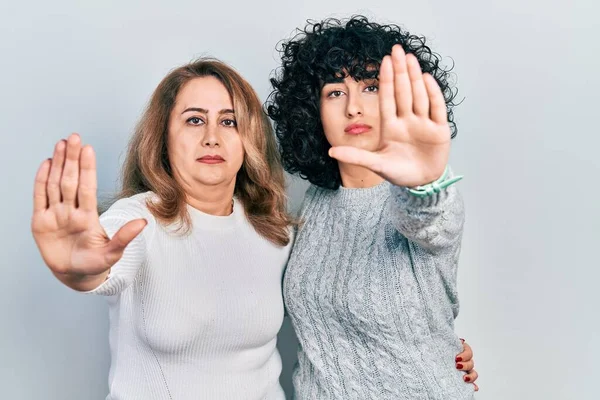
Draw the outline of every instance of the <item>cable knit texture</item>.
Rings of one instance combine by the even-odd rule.
[[[282,276],[291,246],[279,247],[260,236],[247,220],[242,205],[235,200],[233,213],[228,216],[209,215],[187,206],[194,226],[189,234],[182,236],[173,233],[171,228],[158,223],[146,207],[146,199],[154,194],[149,192],[117,201],[101,218],[101,223],[110,237],[129,220],[146,217],[148,224],[144,230],[126,249],[122,258],[111,270],[108,280],[90,293],[108,296],[110,315],[110,337],[111,361],[108,400],[201,399],[247,399],[284,400],[285,396],[279,382],[282,365],[276,345],[277,335],[283,321]]]
[[[285,303],[299,339],[299,360],[294,373],[295,398],[299,400],[350,399],[368,400],[398,399],[419,400],[473,399],[473,385],[463,382],[463,372],[456,370],[454,358],[462,349],[462,344],[454,332],[454,320],[458,313],[456,276],[464,218],[463,202],[454,185],[432,196],[421,198],[412,195],[404,188],[385,182],[372,188],[327,190],[312,185],[308,190],[301,211],[304,223],[299,230],[284,279]]]

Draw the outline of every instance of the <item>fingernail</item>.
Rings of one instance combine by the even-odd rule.
[[[462,357],[456,357],[455,361],[458,362],[459,362],[463,361]]]
[[[461,370],[463,368],[463,364],[457,364],[456,367],[457,369]]]
[[[463,344],[465,341],[465,339],[461,338],[459,338]]]
[[[466,375],[464,379],[466,382],[470,382],[471,378],[467,376]]]

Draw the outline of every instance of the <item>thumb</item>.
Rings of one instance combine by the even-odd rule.
[[[121,257],[125,249],[130,242],[141,233],[147,224],[146,219],[137,219],[128,222],[115,233],[108,245],[108,250],[107,259],[112,267]]]
[[[365,167],[376,173],[382,173],[382,156],[377,153],[349,146],[337,146],[329,149],[329,156],[341,162]]]

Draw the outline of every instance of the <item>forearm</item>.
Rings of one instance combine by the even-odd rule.
[[[455,246],[459,242],[462,235],[465,215],[464,210],[464,203],[456,185],[451,185],[434,193],[421,197],[410,192],[406,187],[392,186],[391,191],[390,213],[396,229],[408,239],[417,243],[424,248],[435,251]]]

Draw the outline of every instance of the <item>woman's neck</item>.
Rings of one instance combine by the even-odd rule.
[[[350,164],[338,163],[343,188],[367,188],[376,186],[383,182],[385,179],[370,170],[366,168]]]
[[[233,197],[235,186],[235,179],[230,183],[216,186],[194,185],[194,187],[184,187],[186,195],[186,201],[189,205],[198,210],[207,214],[218,216],[225,216],[230,215],[233,211]]]

